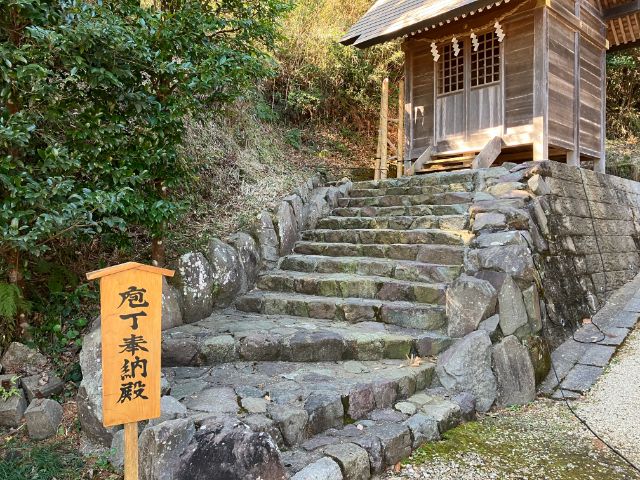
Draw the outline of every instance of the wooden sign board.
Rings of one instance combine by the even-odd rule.
[[[173,271],[131,262],[86,274],[88,279],[100,279],[103,392],[103,423],[105,427],[131,423],[160,417],[161,342],[162,276],[173,276]]]

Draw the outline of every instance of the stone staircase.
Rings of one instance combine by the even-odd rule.
[[[365,479],[406,457],[423,442],[438,439],[443,432],[475,414],[474,396],[464,392],[452,397],[436,385],[435,359],[453,343],[446,333],[445,294],[448,286],[461,274],[465,248],[471,240],[468,212],[477,189],[474,172],[453,172],[377,182],[359,182],[328,216],[319,220],[315,229],[305,231],[291,254],[281,258],[277,269],[261,273],[256,289],[239,298],[233,308],[218,312],[206,319],[166,331],[163,336],[163,363],[168,392],[183,404],[197,425],[212,418],[237,417],[253,431],[267,433],[280,447],[282,461],[293,478]]]

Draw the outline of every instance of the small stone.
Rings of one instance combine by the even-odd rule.
[[[483,331],[476,331],[461,339],[445,352],[439,356],[436,370],[440,383],[448,390],[455,392],[469,392],[475,396],[477,404],[477,409],[482,412],[488,411],[493,404],[496,397],[496,381],[491,368],[491,341],[487,332]]]
[[[203,343],[202,350],[208,365],[221,363],[232,362],[238,359],[238,353],[236,347],[236,340],[230,335],[218,335],[218,336],[206,338]]]
[[[522,294],[519,288],[510,276],[507,276],[498,295],[499,309],[499,316],[500,328],[505,336],[513,335],[520,328],[528,323],[528,317]]]
[[[24,413],[28,431],[30,437],[36,440],[41,440],[56,435],[59,426],[62,420],[63,412],[62,406],[53,400],[49,399],[34,399]]]
[[[186,417],[187,413],[187,408],[175,398],[171,396],[162,396],[160,400],[161,412],[161,417],[149,420],[149,426],[154,426],[168,420],[172,420]]]
[[[551,193],[551,189],[545,181],[539,174],[535,174],[529,178],[528,183],[529,188],[535,195],[540,196],[547,195]]]
[[[404,414],[409,415],[414,415],[417,411],[416,407],[413,403],[407,402],[400,402],[395,405],[395,409]]]
[[[254,237],[256,238],[261,261],[260,264],[263,269],[273,269],[276,265],[279,259],[279,241],[271,217],[268,212],[262,211],[257,217],[254,229]]]
[[[238,254],[234,248],[218,239],[214,238],[209,243],[206,251],[206,255],[211,269],[213,296],[215,306],[220,307],[225,307],[230,305],[242,288],[243,284],[246,284],[246,279],[242,278],[243,272]]]
[[[485,331],[489,334],[491,341],[495,343],[497,341],[501,334],[499,327],[499,323],[500,319],[499,315],[495,315],[480,323],[479,329]]]
[[[242,272],[241,276],[241,292],[245,292],[253,289],[257,280],[260,269],[260,252],[256,241],[247,233],[239,232],[230,236],[227,240],[232,247],[237,251]]]
[[[566,390],[570,390],[575,392],[584,393],[590,389],[602,373],[603,369],[602,367],[598,367],[582,365],[577,365],[567,374],[560,387]]]
[[[346,444],[334,445],[324,448],[323,452],[337,462],[340,467],[345,480],[368,480],[370,477],[370,466],[368,454],[362,447],[352,443],[344,443]]]
[[[479,232],[483,230],[496,230],[505,229],[507,220],[505,215],[501,213],[495,212],[483,212],[476,215],[473,225],[473,232]]]
[[[309,415],[308,423],[307,427],[310,434],[313,435],[320,433],[330,428],[342,427],[343,423],[344,409],[340,395],[336,392],[313,392],[307,399],[304,406]]]
[[[114,433],[109,454],[109,461],[113,467],[121,471],[124,465],[124,428]]]
[[[434,419],[421,413],[419,413],[409,418],[405,423],[409,427],[412,436],[413,448],[416,449],[427,442],[440,440],[440,434],[437,421]]]
[[[27,407],[27,403],[24,394],[22,390],[18,390],[18,394],[10,396],[8,399],[4,400],[0,399],[0,426],[7,427],[18,427],[25,411]]]
[[[465,421],[471,421],[475,419],[476,413],[476,402],[475,398],[471,393],[463,392],[452,396],[451,401],[457,404],[460,408],[461,413],[462,417]]]
[[[452,337],[462,337],[476,330],[480,322],[494,313],[496,305],[497,295],[495,290],[489,282],[476,278],[462,275],[446,292],[446,310],[449,321],[448,328],[448,334]]]
[[[435,421],[441,434],[453,428],[459,424],[462,416],[460,406],[456,403],[449,400],[436,398],[421,408],[423,414]]]
[[[534,400],[536,395],[535,384],[535,374],[527,348],[521,344],[516,336],[507,336],[493,348],[492,358],[497,380],[497,405],[501,407],[513,405],[522,405],[530,403]]]
[[[278,234],[280,241],[280,256],[284,256],[290,254],[297,239],[297,222],[292,206],[287,202],[283,201],[280,205],[276,214],[277,222]]]
[[[54,395],[59,394],[64,389],[64,383],[57,375],[50,373],[46,373],[22,378],[22,387],[26,394],[28,402],[30,402],[35,398],[49,398]]]
[[[323,458],[309,465],[301,470],[292,477],[291,480],[343,480],[343,476],[339,465],[333,460],[327,457],[323,457]]]
[[[372,429],[374,433],[380,441],[384,463],[387,465],[394,465],[399,461],[408,457],[411,453],[412,441],[409,429],[406,425],[394,424],[388,424]]]
[[[274,421],[261,414],[252,414],[243,419],[243,421],[253,432],[263,432],[269,435],[276,443],[280,447],[284,447],[284,441],[280,432]]]
[[[235,392],[232,388],[210,388],[197,393],[188,398],[185,403],[188,409],[202,412],[213,413],[236,413],[239,409]]]
[[[307,412],[302,409],[284,405],[270,404],[268,408],[269,415],[275,422],[281,432],[285,442],[289,446],[293,446],[299,444],[304,439],[309,416]]]
[[[242,407],[249,413],[266,413],[267,409],[267,405],[268,403],[265,399],[261,398],[248,397],[242,399],[241,402]]]
[[[180,305],[180,295],[175,287],[169,285],[165,277],[163,275],[162,282],[162,331],[181,326],[183,323],[182,311]]]
[[[18,342],[12,342],[7,349],[2,357],[1,362],[6,373],[33,375],[41,373],[45,368],[47,364],[47,358],[36,350]]]
[[[600,367],[605,367],[609,362],[616,350],[616,347],[593,344],[594,345],[588,345],[584,353],[578,363],[584,365],[588,365]]]
[[[543,329],[539,295],[537,287],[535,284],[522,292],[524,303],[532,333],[535,334],[539,333]]]

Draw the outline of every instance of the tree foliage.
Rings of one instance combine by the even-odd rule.
[[[0,0],[0,260],[0,274],[6,274],[9,283],[0,282],[0,321],[3,325],[0,345],[18,333],[18,317],[32,309],[30,320],[63,339],[77,339],[79,325],[72,318],[81,311],[80,300],[88,297],[84,289],[65,279],[76,278],[67,266],[45,271],[39,267],[51,261],[57,266],[62,245],[81,257],[84,245],[111,232],[123,236],[143,232],[147,238],[162,239],[165,227],[189,205],[176,194],[194,179],[188,160],[179,154],[184,131],[184,119],[232,101],[273,72],[275,64],[269,54],[279,34],[278,18],[289,8],[288,0],[159,0],[145,7],[137,0]],[[65,272],[62,290],[54,280],[58,271]]]
[[[363,50],[352,47],[345,47],[338,43],[346,31],[370,7],[370,0],[357,0],[350,2],[335,0],[300,0],[285,21],[283,38],[279,41],[275,54],[280,64],[278,75],[266,86],[273,105],[289,119],[298,122],[309,120],[323,122],[338,122],[354,130],[365,129],[370,122],[376,123],[379,108],[381,81],[388,75],[394,83],[402,76],[403,54],[395,41]]]
[[[232,101],[259,78],[266,77],[274,66],[267,53],[277,37],[277,18],[289,7],[285,0],[170,1],[157,8],[145,8],[133,0],[87,2],[76,0],[0,0],[0,228],[1,236],[0,251],[8,259],[10,252],[23,252],[28,256],[39,256],[59,237],[88,238],[102,231],[142,226],[154,235],[161,234],[162,226],[176,217],[183,205],[171,198],[170,191],[189,178],[189,166],[177,155],[184,115],[199,108],[215,108],[216,103]]]
[[[607,136],[612,139],[625,139],[632,136],[640,138],[640,49],[632,49],[627,51],[610,54],[607,58]]]

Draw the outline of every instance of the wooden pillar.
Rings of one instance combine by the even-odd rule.
[[[601,127],[600,150],[600,159],[594,163],[594,171],[601,173],[606,173],[606,154],[605,150],[606,144],[606,92],[607,88],[606,75],[606,50],[602,50],[600,62],[601,62]]]
[[[405,83],[403,78],[399,83],[398,104],[398,125],[397,164],[397,178],[403,177],[404,172],[404,157],[405,135],[404,128],[405,106]]]
[[[578,151],[576,150],[571,150],[567,152],[566,157],[566,161],[567,165],[579,167],[581,166],[580,159],[580,155]]]
[[[534,128],[533,143],[533,160],[538,161],[548,160],[548,69],[549,65],[548,58],[548,10],[545,4],[534,11],[534,89],[533,124]]]
[[[387,179],[388,163],[388,86],[389,82],[388,78],[385,78],[382,83],[381,103],[380,112],[380,121],[378,143],[378,154],[376,159],[375,174],[374,176],[375,180],[383,179]]]
[[[138,422],[132,422],[124,424],[124,480],[139,480],[138,467]]]

